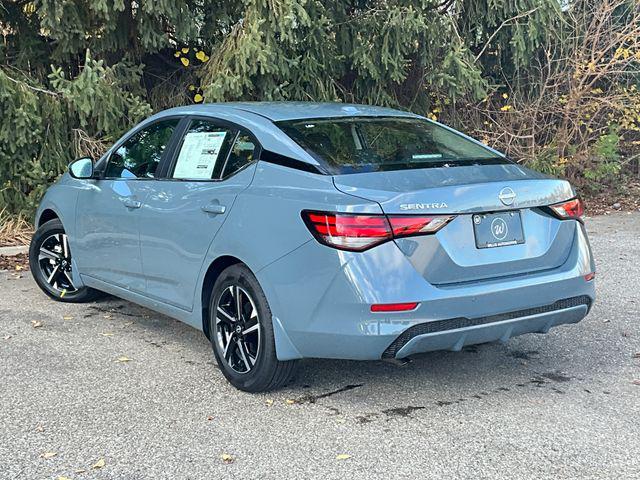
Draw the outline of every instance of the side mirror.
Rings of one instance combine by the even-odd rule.
[[[89,179],[93,177],[94,173],[94,160],[90,157],[83,157],[73,161],[69,165],[69,172],[72,177],[78,179]]]

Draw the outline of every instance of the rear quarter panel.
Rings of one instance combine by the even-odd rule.
[[[238,196],[232,210],[213,243],[207,257],[206,265],[221,255],[232,255],[242,260],[255,273],[274,261],[313,239],[301,217],[301,211],[305,209],[314,209],[360,213],[381,213],[379,205],[374,202],[363,200],[340,192],[333,186],[332,177],[309,173],[265,162],[259,162],[252,184]]]
[[[261,281],[260,272],[275,261],[290,254],[309,242],[316,242],[301,218],[301,210],[308,209],[342,211],[358,213],[382,213],[379,205],[374,202],[364,200],[342,193],[335,188],[331,177],[301,171],[260,161],[252,184],[238,196],[228,217],[214,239],[204,260],[198,281],[199,289],[196,293],[192,315],[185,321],[195,327],[202,328],[202,300],[201,291],[208,268],[217,259],[223,256],[236,257],[250,268],[257,277],[269,301],[274,317],[274,327],[279,355],[287,348],[287,339],[278,319],[284,307],[277,302],[278,296],[272,290],[273,286],[268,282]],[[310,267],[302,263],[300,269]]]

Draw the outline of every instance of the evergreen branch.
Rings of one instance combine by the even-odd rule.
[[[61,95],[57,92],[51,91],[30,85],[26,82],[15,79],[10,76],[5,72],[2,72],[5,77],[9,80],[17,84],[18,85],[23,86],[27,88],[36,92],[45,94],[57,97]]]

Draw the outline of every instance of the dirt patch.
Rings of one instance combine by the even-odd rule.
[[[0,271],[4,270],[13,271],[22,271],[29,270],[28,257],[26,253],[14,255],[0,255]]]
[[[608,191],[584,197],[587,216],[604,215],[620,211],[640,211],[640,182],[632,181],[617,189]]]

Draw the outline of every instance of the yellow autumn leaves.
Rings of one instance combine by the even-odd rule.
[[[507,112],[511,110],[512,108],[512,106],[511,105],[507,103],[500,108],[500,111]],[[502,96],[502,97],[504,100],[508,100],[509,96],[507,93],[503,93]]]
[[[104,468],[106,466],[106,462],[104,458],[100,458],[89,468],[96,470]],[[40,457],[46,460],[48,460],[58,455],[57,452],[52,452],[48,451],[41,454]],[[74,473],[79,474],[86,473],[88,468],[79,468],[74,471]],[[69,477],[63,476],[58,476],[56,480],[71,480]]]
[[[192,61],[190,57],[191,47],[184,47],[174,52],[174,57],[179,59],[181,63],[184,67],[188,67]],[[203,50],[199,50],[196,48],[193,49],[194,54],[193,57],[202,63],[206,63],[210,58]]]
[[[179,60],[183,67],[187,68],[193,65],[196,60],[202,64],[206,63],[210,58],[205,51],[197,48],[185,47],[177,50],[173,54],[175,58]],[[204,95],[202,89],[192,84],[188,86],[188,90],[194,103],[204,103]]]
[[[209,56],[206,55],[204,51],[200,50],[202,51],[198,51],[195,56],[196,56],[197,59],[204,63],[208,61],[209,60]]]

